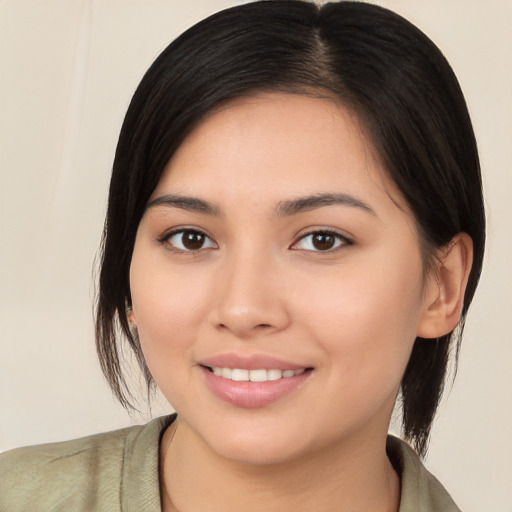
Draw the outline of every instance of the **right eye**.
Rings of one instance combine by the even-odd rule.
[[[181,252],[196,252],[204,249],[217,248],[217,244],[209,237],[204,233],[200,231],[192,229],[179,229],[181,230],[174,231],[166,235],[161,241],[171,246],[171,248]]]

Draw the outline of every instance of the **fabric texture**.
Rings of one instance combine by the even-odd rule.
[[[15,449],[0,455],[0,512],[161,512],[158,469],[160,440],[165,430],[174,420],[176,415],[155,419],[143,426],[138,426],[64,442]],[[427,471],[412,448],[398,438],[389,435],[387,445],[388,456],[401,476],[401,502],[399,512],[461,512],[436,478]]]

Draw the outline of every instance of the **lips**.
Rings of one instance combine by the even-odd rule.
[[[243,356],[236,354],[223,354],[199,361],[199,367],[211,392],[222,400],[238,407],[250,408],[263,407],[284,398],[303,385],[312,373],[313,368],[285,361],[269,356],[258,354]]]

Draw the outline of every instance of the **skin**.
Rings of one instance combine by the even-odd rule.
[[[386,175],[356,117],[334,100],[276,93],[236,100],[207,116],[184,141],[167,166],[138,228],[130,274],[133,308],[130,320],[136,325],[147,364],[160,389],[179,414],[176,433],[170,428],[162,440],[161,476],[164,510],[197,511],[349,510],[398,511],[400,482],[385,453],[385,439],[397,392],[416,337],[435,337],[450,331],[458,321],[464,288],[471,262],[471,241],[461,233],[440,256],[434,273],[425,276],[415,221],[399,191]],[[206,385],[200,360],[226,352],[244,355],[267,354],[312,370],[302,384],[273,404],[255,408],[239,407],[218,398]],[[348,204],[330,204],[293,212],[276,210],[286,202],[319,194],[336,194],[351,198]],[[212,204],[214,212],[194,211],[163,203],[167,195],[198,198]],[[165,238],[171,230],[196,229],[207,236],[197,250],[186,250],[181,233]],[[317,250],[311,232],[335,232],[333,249]]]

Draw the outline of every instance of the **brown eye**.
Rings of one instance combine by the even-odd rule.
[[[166,240],[172,247],[180,251],[193,252],[208,248],[213,248],[217,246],[208,236],[201,232],[196,230],[181,230],[173,233]]]
[[[322,251],[331,249],[334,245],[336,241],[335,236],[328,234],[320,233],[312,235],[312,245],[318,250]]]
[[[317,252],[327,252],[335,250],[339,247],[352,244],[352,242],[340,234],[328,231],[317,231],[303,236],[292,248],[296,249]]]
[[[185,248],[189,250],[197,250],[202,248],[204,241],[205,237],[202,233],[194,232],[184,232],[182,235],[182,243]]]

